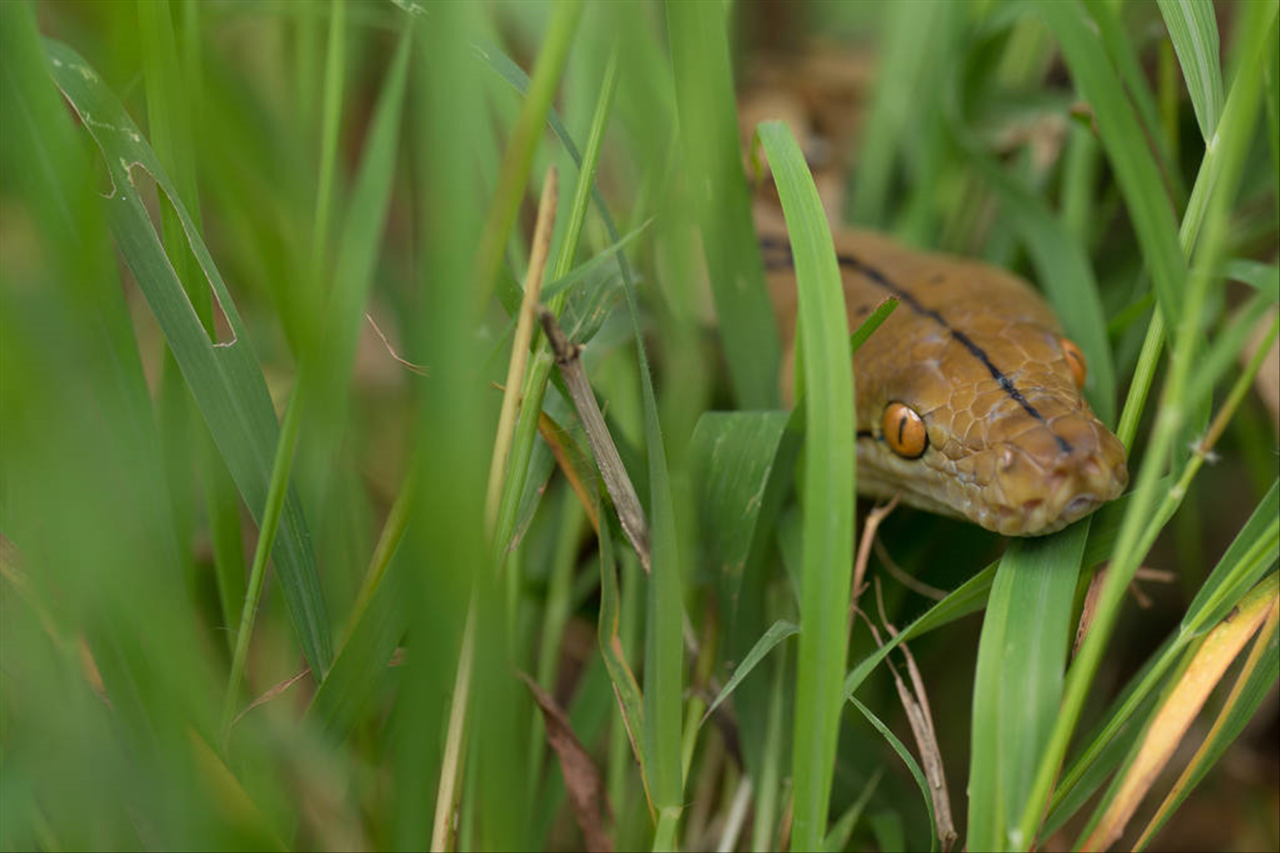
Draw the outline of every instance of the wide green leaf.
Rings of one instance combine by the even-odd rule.
[[[1088,518],[1049,538],[1013,540],[999,563],[990,594],[979,645],[974,687],[969,786],[969,849],[998,850],[1027,848],[1032,841],[1017,837],[1012,827],[1022,814],[1041,753],[1051,731],[1059,705],[1070,638],[1073,595],[1090,525]]]

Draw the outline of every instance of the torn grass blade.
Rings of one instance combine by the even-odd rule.
[[[195,400],[250,512],[261,524],[279,429],[270,395],[241,318],[199,232],[158,160],[120,103],[80,55],[64,44],[46,39],[45,44],[58,85],[100,147],[114,190],[106,202],[109,222],[118,245],[156,317]],[[279,534],[271,555],[300,645],[314,671],[325,673],[333,657],[330,630],[309,536],[297,495],[291,487],[285,497]],[[231,329],[230,341],[215,343],[202,327],[163,248],[131,177],[134,167],[148,171],[174,207],[191,248]]]

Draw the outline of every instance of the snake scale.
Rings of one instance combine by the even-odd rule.
[[[1124,446],[1093,414],[1081,391],[1086,376],[1086,362],[1041,297],[1029,285],[1011,273],[978,261],[909,249],[879,234],[843,229],[834,235],[850,329],[855,329],[885,297],[896,296],[901,304],[854,355],[859,493],[882,499],[898,494],[905,503],[936,513],[967,519],[1005,536],[1037,536],[1057,531],[1119,495],[1129,481]],[[763,236],[761,242],[784,349],[781,379],[786,396],[793,371],[797,301],[790,249],[785,237]]]

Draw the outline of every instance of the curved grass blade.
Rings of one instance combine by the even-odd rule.
[[[99,77],[73,49],[57,41],[45,41],[57,83],[101,149],[115,190],[106,202],[109,222],[121,250],[161,327],[215,441],[251,513],[261,523],[279,428],[268,391],[243,323],[202,238],[160,164],[117,98],[107,90]],[[332,640],[308,532],[296,492],[289,488],[272,557],[300,645],[314,671],[325,673],[332,658]],[[201,325],[175,273],[133,183],[131,169],[140,167],[150,174],[176,210],[192,250],[228,322],[233,338],[227,343],[215,344]]]
[[[1179,60],[1203,139],[1207,143],[1211,141],[1221,115],[1224,99],[1219,57],[1219,38],[1213,5],[1209,0],[1158,0],[1158,5]]]
[[[799,627],[782,619],[773,624],[757,642],[734,671],[733,675],[708,707],[699,724],[702,725],[722,702],[727,699],[741,682],[774,647],[787,638],[799,633]]]
[[[857,798],[833,825],[826,840],[824,850],[828,853],[840,853],[845,850],[861,816],[883,777],[883,769],[878,767]]]
[[[879,718],[857,699],[850,697],[850,701],[877,730],[886,740],[905,764],[918,785],[928,811],[931,842],[931,851],[938,851],[938,837],[934,828],[937,824],[930,790],[923,773],[914,758],[905,746]]]
[[[1224,278],[1242,282],[1265,294],[1272,303],[1280,303],[1280,267],[1275,264],[1265,264],[1251,259],[1232,259],[1222,266],[1222,274]]]
[[[794,795],[792,845],[795,850],[817,849],[824,843],[842,706],[841,684],[847,643],[847,618],[853,553],[855,472],[852,363],[849,357],[849,335],[840,273],[826,217],[803,155],[789,129],[780,122],[763,122],[758,129],[781,199],[795,262],[801,321],[806,415],[801,622],[793,754]]]
[[[1170,195],[1180,204],[1186,199],[1186,190],[1179,170],[1173,167],[1175,159],[1171,143],[1162,130],[1155,98],[1148,83],[1141,59],[1123,25],[1119,8],[1106,0],[1083,0],[1094,30],[1095,29],[1123,87],[1123,93],[1130,102],[1143,135],[1137,138],[1144,140],[1168,188],[1166,195]]]

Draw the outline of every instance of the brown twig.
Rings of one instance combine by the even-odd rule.
[[[1102,566],[1095,573],[1089,584],[1081,612],[1072,651],[1073,661],[1087,635],[1092,623],[1108,567]]]
[[[920,752],[925,775],[930,787],[930,795],[934,803],[936,827],[942,850],[949,850],[958,837],[954,824],[941,754],[922,675],[905,641],[898,645],[905,658],[912,687],[908,688],[890,659],[886,659],[902,704]],[[882,624],[891,637],[897,637],[899,631],[886,619],[880,584],[876,582],[876,598]],[[868,625],[877,644],[883,646],[876,627],[868,620]]]
[[[554,165],[548,169],[539,205],[527,278],[513,341],[504,394],[491,462],[485,507],[486,528],[492,536],[497,518],[515,426],[517,404],[529,354],[529,347],[534,331],[534,319],[539,300],[555,218],[558,196],[558,173]]]
[[[429,367],[409,361],[398,354],[370,312],[366,312],[365,317],[367,321],[381,340],[385,348],[391,357],[412,372],[421,376],[429,376]]]
[[[650,541],[648,524],[631,480],[625,469],[607,427],[580,361],[581,346],[570,341],[560,328],[554,315],[544,308],[539,308],[539,317],[555,358],[576,408],[607,489],[616,509],[623,530],[638,555],[647,574],[650,570]]]
[[[232,722],[233,727],[252,710],[278,697],[299,681],[311,674],[311,669],[307,667],[295,675],[276,683],[261,695],[256,698],[236,716]]]
[[[887,505],[874,507],[867,515],[856,558],[850,598],[848,624],[851,629],[858,600],[862,591],[870,551],[879,525],[893,510],[898,503],[899,497],[896,493]]]
[[[922,596],[935,600],[942,600],[948,595],[947,591],[934,587],[919,580],[905,571],[894,561],[881,540],[877,536],[872,544],[877,556],[883,564],[890,575],[904,586]]]

